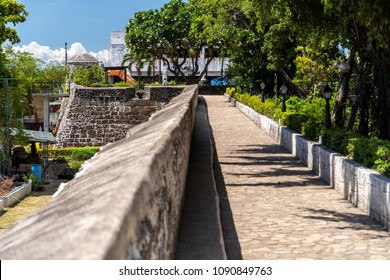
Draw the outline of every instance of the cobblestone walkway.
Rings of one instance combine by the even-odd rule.
[[[339,194],[328,186],[261,130],[244,115],[235,108],[222,96],[205,96],[208,108],[209,119],[216,146],[217,161],[215,167],[217,183],[221,197],[221,212],[226,250],[229,259],[272,259],[276,260],[307,259],[390,259],[390,233],[371,221],[362,211],[354,207]]]

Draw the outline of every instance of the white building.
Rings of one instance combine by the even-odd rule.
[[[121,31],[116,31],[111,33],[110,43],[109,50],[109,64],[108,66],[113,67],[122,65],[123,57],[127,53],[127,49],[125,45],[125,32]],[[213,78],[221,76],[221,73],[225,73],[229,63],[229,61],[227,58],[223,59],[224,58],[215,57],[210,63],[206,72],[206,76],[209,78]],[[151,73],[152,76],[160,76],[160,72],[165,72],[166,70],[163,64],[163,60],[156,59],[154,65],[154,69],[152,66]],[[198,62],[200,68],[198,73],[200,73],[204,70],[206,63],[205,51],[203,50],[200,56],[200,60]],[[192,66],[191,62],[188,58],[187,61],[183,66],[184,71],[191,71]],[[141,76],[148,76],[148,65],[146,64],[141,70]],[[131,76],[137,76],[137,70],[133,64],[131,71]],[[167,74],[169,76],[173,76],[173,74],[168,71]]]
[[[115,31],[111,33],[111,35],[109,47],[109,65],[106,66],[121,66],[123,58],[127,51],[125,44],[125,32],[121,31]]]

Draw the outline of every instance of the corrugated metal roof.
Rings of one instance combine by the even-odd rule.
[[[29,139],[33,142],[38,142],[42,143],[55,144],[57,143],[57,141],[53,134],[50,132],[37,131],[31,130],[26,130],[25,128],[24,132]]]

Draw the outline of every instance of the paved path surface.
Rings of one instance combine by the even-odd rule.
[[[390,259],[390,233],[383,230],[380,225],[375,224],[360,210],[354,207],[339,194],[328,186],[261,130],[244,115],[235,108],[222,96],[205,96],[208,108],[209,119],[216,146],[216,157],[215,170],[217,185],[221,198],[222,221],[226,250],[228,259],[361,259]]]

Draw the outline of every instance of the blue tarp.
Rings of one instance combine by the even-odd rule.
[[[230,79],[225,76],[221,76],[223,77],[219,77],[211,80],[210,83],[211,86],[228,86],[232,85],[230,83]]]

